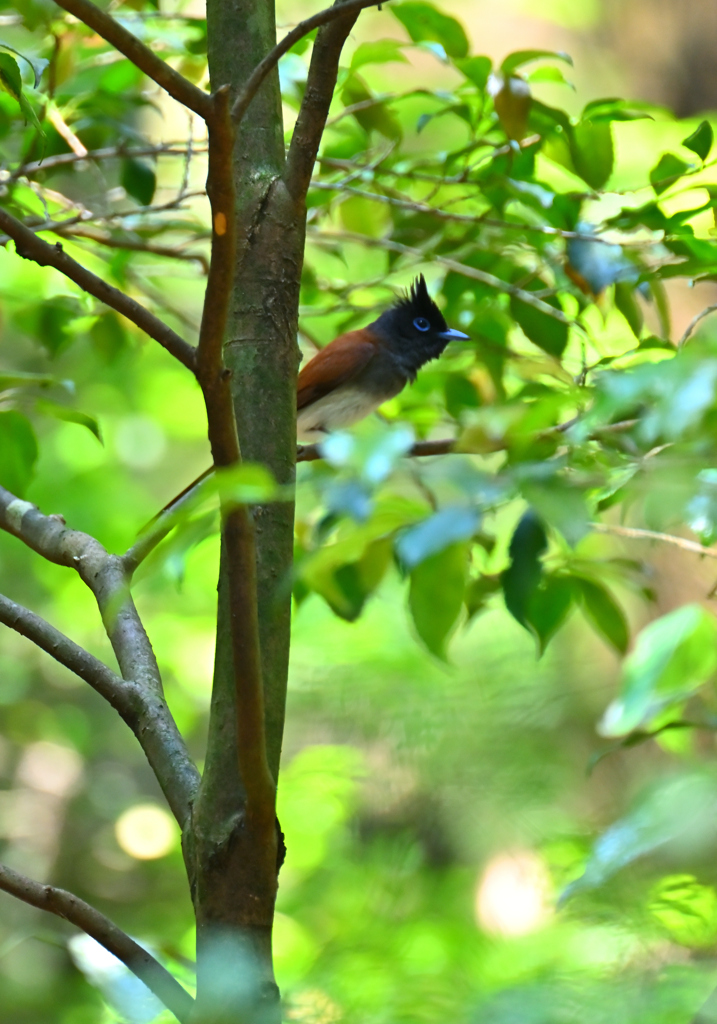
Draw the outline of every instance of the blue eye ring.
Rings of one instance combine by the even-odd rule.
[[[422,317],[418,317],[413,320],[413,325],[418,331],[425,332],[430,330],[430,322],[426,318]]]

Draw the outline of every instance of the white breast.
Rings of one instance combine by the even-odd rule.
[[[338,429],[349,426],[373,412],[382,403],[379,397],[369,395],[355,388],[347,386],[334,391],[303,409],[299,410],[297,416],[297,436],[299,441],[306,443],[318,442],[325,438],[326,434]]]

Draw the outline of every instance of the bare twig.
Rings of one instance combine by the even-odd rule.
[[[59,243],[53,246],[41,239],[30,229],[3,209],[0,209],[0,228],[14,240],[17,254],[42,266],[51,266],[65,275],[90,294],[123,315],[155,340],[193,372],[195,368],[195,350],[166,324],[139,303],[120,290],[108,284],[65,253]]]
[[[345,42],[359,15],[360,7],[354,7],[351,11],[325,25],[320,29],[313,47],[305,91],[289,148],[283,177],[290,195],[297,201],[303,202],[310,183],[311,177],[337,80],[339,59]],[[352,5],[345,3],[335,4],[333,11]]]
[[[675,546],[683,550],[702,556],[717,558],[717,549],[706,547],[694,541],[670,534],[639,528],[623,526],[616,524],[592,523],[591,528],[597,532],[633,539],[662,542]]]
[[[154,994],[176,1017],[183,1024],[189,1024],[195,1001],[167,970],[148,952],[95,908],[68,891],[37,882],[0,863],[0,889],[34,907],[51,913],[68,921],[90,936],[116,957],[151,990]]]
[[[99,231],[83,225],[71,226],[56,226],[52,229],[55,233],[65,237],[80,238],[89,240],[105,247],[146,253],[183,261],[199,263],[204,273],[208,274],[209,264],[205,255],[201,253],[187,253],[176,247],[158,245],[138,239],[133,239],[126,237],[116,237],[108,233]]]
[[[576,326],[574,322],[561,311],[551,306],[531,293],[521,289],[489,273],[445,257],[434,255],[417,248],[404,245],[387,238],[374,238],[357,233],[345,231],[319,232],[315,229],[309,227],[308,232],[313,240],[319,244],[329,244],[333,241],[350,241],[399,253],[427,263],[434,262],[468,278],[479,281],[487,286],[515,297],[539,310],[549,316],[569,326]]]
[[[263,688],[256,585],[256,549],[253,520],[248,507],[228,501],[222,496],[220,500],[223,524],[222,535],[226,553],[235,691],[238,765],[245,791],[247,819],[268,839],[267,849],[275,843],[275,809],[276,787],[267,762]],[[231,119],[229,89],[223,86],[213,96],[213,114],[209,119],[209,160],[207,189],[212,211],[212,251],[197,353],[197,377],[203,392],[207,413],[209,438],[215,467],[228,467],[241,461],[229,376],[223,362],[223,346],[234,275],[236,252],[236,230],[233,158],[234,133]]]
[[[691,320],[680,338],[677,345],[678,348],[682,347],[689,339],[697,325],[705,318],[712,313],[717,311],[717,304],[713,304],[708,306],[695,316]]]
[[[161,678],[155,656],[128,589],[129,577],[122,560],[109,554],[99,542],[87,534],[67,528],[62,516],[46,516],[33,505],[0,487],[0,528],[16,537],[49,561],[75,569],[94,595],[126,685],[122,692],[114,688],[115,703],[107,696],[134,731],[180,825],[186,825],[199,781],[199,776],[164,700]],[[56,650],[73,663],[73,672],[83,667],[81,652],[72,649],[62,642],[63,638],[38,618],[25,617],[11,608],[8,613],[24,623],[27,635],[55,657]],[[91,683],[101,693],[100,685],[110,684],[109,676],[94,674]],[[126,694],[127,704],[118,700]]]
[[[293,45],[314,29],[343,16],[380,4],[383,0],[346,0],[320,12],[301,22],[291,31],[270,51],[256,67],[236,99],[231,113],[232,119],[236,124],[242,119],[248,107],[268,73],[275,67],[281,57],[290,50]]]
[[[58,5],[92,29],[125,56],[145,74],[163,88],[173,98],[206,120],[211,111],[211,100],[209,95],[194,85],[157,55],[122,25],[89,0],[57,0]]]
[[[81,156],[74,152],[57,154],[21,165],[10,174],[9,180],[62,166],[78,163],[99,161],[117,158],[129,158],[149,156],[186,156],[188,147],[183,143],[162,143],[164,144],[133,147],[122,145],[87,151],[86,156]],[[197,154],[206,152],[206,144],[193,145],[193,152]]]
[[[457,443],[456,439],[443,439],[441,440],[417,442],[406,453],[406,457],[421,457],[446,454],[453,452]],[[321,449],[321,443],[300,445],[297,448],[296,462],[302,462],[316,461],[324,458]]]

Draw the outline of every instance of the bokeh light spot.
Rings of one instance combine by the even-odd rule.
[[[120,848],[135,859],[146,860],[156,859],[165,856],[175,847],[178,840],[178,830],[169,813],[157,805],[151,804],[141,804],[133,807],[123,813],[115,823],[115,835]]]

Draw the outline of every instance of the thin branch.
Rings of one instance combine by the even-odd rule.
[[[116,158],[129,158],[149,156],[185,156],[187,152],[186,146],[181,143],[164,143],[164,144],[133,147],[122,145],[87,151],[86,156],[80,156],[74,152],[58,154],[24,164],[11,173],[8,180],[14,180],[19,177],[57,168],[63,166],[84,162],[93,162]],[[206,146],[201,143],[193,148],[194,154],[206,152]]]
[[[569,326],[578,326],[561,311],[549,305],[531,293],[515,286],[489,273],[445,257],[427,253],[420,249],[404,245],[387,238],[374,238],[353,232],[345,231],[333,231],[329,233],[322,233],[315,229],[309,228],[307,233],[319,244],[330,244],[333,240],[358,242],[369,247],[381,248],[409,256],[426,263],[435,262],[467,278],[479,281],[487,286],[515,297],[539,310],[545,314]]]
[[[256,576],[256,549],[253,519],[247,505],[238,505],[221,496],[222,537],[226,552],[235,691],[238,766],[246,794],[246,818],[274,842],[276,786],[268,766],[265,729],[264,700],[259,631]],[[234,276],[236,253],[236,229],[233,157],[234,136],[228,87],[222,87],[213,95],[214,110],[209,121],[209,159],[207,189],[212,211],[212,243],[210,269],[205,296],[197,355],[197,378],[202,389],[207,413],[209,438],[215,467],[228,467],[241,461],[229,375],[223,360],[223,347]]]
[[[137,540],[122,556],[122,560],[130,577],[138,567],[172,530],[181,518],[180,513],[195,501],[197,489],[201,483],[214,473],[213,465],[198,477],[166,506],[141,530]]]
[[[166,324],[139,303],[120,290],[110,285],[66,254],[59,243],[53,246],[41,239],[30,229],[3,209],[0,209],[0,228],[14,240],[18,255],[42,266],[50,266],[62,273],[91,295],[123,315],[161,345],[191,371],[195,371],[195,350]]]
[[[712,313],[717,311],[717,304],[713,304],[708,306],[695,316],[691,320],[682,335],[678,342],[677,347],[680,348],[687,342],[696,327],[702,320]]]
[[[209,263],[205,255],[201,253],[187,253],[176,247],[157,245],[137,239],[123,238],[118,238],[108,233],[97,231],[83,225],[72,225],[66,228],[57,226],[52,229],[55,233],[63,237],[82,238],[109,248],[146,253],[182,261],[199,263],[205,275],[209,273]]]
[[[615,524],[592,523],[591,527],[595,532],[614,535],[632,539],[655,541],[667,543],[694,554],[713,558],[717,558],[717,548],[705,547],[697,542],[670,534],[640,528],[628,527]]]
[[[441,440],[417,442],[406,453],[406,457],[421,457],[447,454],[456,450],[457,439],[443,439]],[[324,456],[321,450],[321,443],[298,445],[296,459],[297,463],[321,460]]]
[[[231,112],[231,117],[235,124],[239,123],[268,73],[274,68],[282,56],[286,53],[302,38],[314,29],[345,15],[378,5],[386,0],[345,0],[330,7],[301,22],[291,31],[267,54],[254,70],[236,99]]]
[[[116,20],[88,0],[56,0],[58,5],[89,27],[126,57],[146,75],[164,89],[174,99],[206,120],[211,111],[211,98],[159,57],[148,47]]]
[[[29,502],[20,499],[0,486],[0,528],[16,537],[47,560],[76,570],[95,597],[124,680],[127,704],[113,703],[134,731],[180,825],[184,827],[189,819],[193,799],[199,784],[199,776],[164,699],[161,678],[154,653],[129,592],[129,576],[121,559],[108,553],[98,541],[87,534],[67,528],[61,515],[46,516]],[[54,635],[51,628],[36,617],[24,619],[27,634],[32,639],[54,656],[59,649],[76,663],[73,672],[82,667],[80,655],[63,644],[61,634]],[[106,676],[101,679],[95,673],[93,685],[110,682]],[[60,638],[60,647],[52,649],[52,644]]]
[[[68,921],[90,936],[118,959],[150,989],[154,994],[175,1016],[183,1024],[189,1024],[194,1006],[194,999],[156,959],[98,910],[68,891],[40,883],[21,874],[0,863],[0,889],[35,908],[49,912]]]
[[[360,13],[360,8],[336,18],[320,29],[313,47],[305,91],[289,148],[283,177],[289,193],[295,200],[302,202],[306,196],[337,80],[339,61],[344,44]],[[336,3],[332,11],[346,7],[347,3]]]
[[[602,243],[609,245],[620,244],[625,246],[625,242],[616,243],[597,234],[564,230],[548,226],[512,222],[485,217],[479,214],[475,215],[456,213],[418,201],[414,201],[385,194],[372,192],[347,185],[343,182],[330,183],[314,179],[311,182],[311,188],[327,191],[346,193],[404,210],[428,215],[441,219],[481,226],[487,226],[510,230],[539,233],[552,237]],[[464,196],[459,201],[468,201],[472,196]],[[711,310],[717,309],[715,305]]]
[[[102,662],[39,616],[0,593],[0,622],[25,637],[91,686],[124,716],[136,717],[126,698],[125,681]]]

